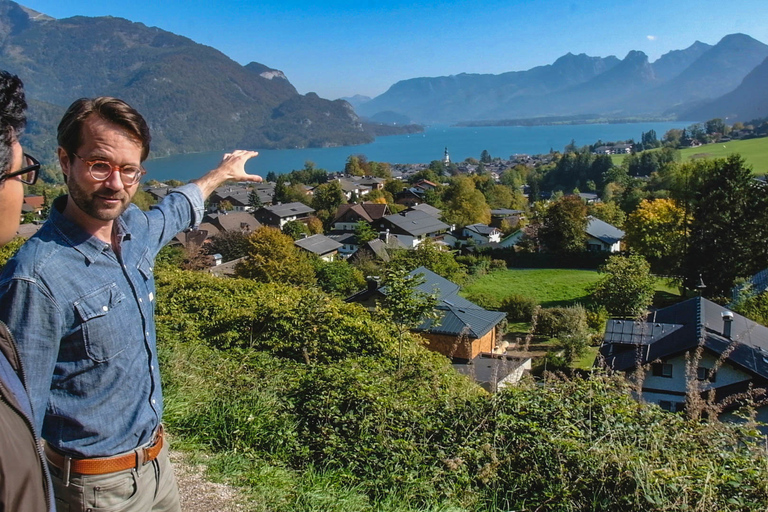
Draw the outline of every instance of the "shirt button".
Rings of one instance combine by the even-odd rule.
[[[150,369],[153,370],[154,370],[154,365],[150,365]]]
[[[138,299],[140,303],[144,303],[143,302],[142,298],[140,298]]]
[[[156,404],[156,400],[154,399],[150,400],[152,401],[152,404]]]
[[[102,307],[102,310],[106,312],[109,309],[108,306],[106,306],[106,305]]]
[[[146,334],[144,335],[149,336],[150,335],[148,331],[144,333]]]

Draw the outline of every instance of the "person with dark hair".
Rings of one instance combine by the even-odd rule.
[[[180,511],[177,485],[168,457],[168,448],[161,423],[163,408],[154,319],[155,284],[153,274],[154,260],[159,250],[179,232],[200,223],[205,198],[225,180],[261,181],[261,177],[245,173],[245,162],[258,153],[240,150],[225,154],[219,166],[201,178],[174,190],[147,213],[130,204],[145,171],[141,165],[149,153],[150,133],[142,115],[120,99],[102,97],[76,100],[63,116],[58,129],[58,158],[69,192],[54,201],[48,220],[9,262],[0,276],[0,317],[14,333],[27,374],[35,424],[45,440],[45,451],[51,472],[56,503],[66,510]]]
[[[0,321],[0,511],[29,512],[53,510],[52,491],[47,467],[34,425],[31,405],[26,389],[24,370],[12,335],[6,326]],[[18,138],[25,127],[26,119],[25,115],[26,105],[22,82],[19,78],[0,69],[0,246],[13,238],[18,229],[23,199],[23,183],[33,184],[37,178],[39,163],[23,153]]]

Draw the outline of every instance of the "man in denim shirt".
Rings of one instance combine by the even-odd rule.
[[[130,203],[144,171],[141,165],[149,153],[150,131],[141,115],[120,99],[102,98],[77,100],[66,112],[58,128],[58,156],[69,193],[53,202],[49,219],[6,266],[0,277],[0,317],[14,333],[27,376],[35,422],[45,440],[58,510],[162,511],[179,509],[178,492],[162,434],[161,420],[163,407],[154,322],[155,293],[153,267],[156,254],[177,233],[201,222],[204,200],[223,180],[262,181],[244,170],[245,162],[258,153],[240,150],[225,155],[218,167],[198,180],[174,190],[158,205],[145,213]]]

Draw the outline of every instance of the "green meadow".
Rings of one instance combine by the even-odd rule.
[[[768,138],[755,138],[757,139],[739,140],[723,143],[714,143],[692,148],[686,148],[679,151],[684,162],[702,158],[723,158],[735,153],[739,153],[752,168],[754,173],[758,175],[768,174]],[[620,165],[626,155],[611,155],[614,165]]]
[[[536,299],[542,306],[549,307],[567,305],[586,300],[588,294],[587,288],[599,279],[599,274],[593,270],[565,269],[508,269],[487,274],[478,278],[462,290],[462,295],[484,294],[493,296],[499,301],[505,297],[514,294],[522,295]]]

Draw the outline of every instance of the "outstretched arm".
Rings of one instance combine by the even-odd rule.
[[[262,178],[257,175],[252,175],[245,172],[245,164],[247,160],[258,155],[256,151],[236,150],[231,153],[226,153],[217,168],[209,172],[202,177],[193,181],[200,189],[203,195],[203,199],[207,199],[212,192],[225,181],[229,180],[242,181],[261,182]]]

